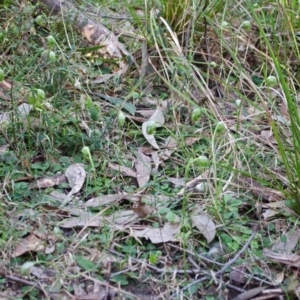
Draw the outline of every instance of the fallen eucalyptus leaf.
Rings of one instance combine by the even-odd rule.
[[[109,204],[116,202],[117,202],[123,199],[125,197],[122,195],[117,194],[113,194],[111,195],[105,195],[89,199],[84,205],[87,207],[96,207]]]
[[[138,183],[139,187],[141,187],[145,186],[148,182],[150,178],[151,170],[151,158],[150,158],[142,152],[141,148],[139,148],[138,151],[137,158],[135,163],[136,173],[137,174],[136,176]]]
[[[43,251],[45,248],[44,242],[40,239],[34,234],[30,234],[20,242],[17,245],[15,249],[12,254],[12,257],[18,257],[25,253],[32,251]]]
[[[67,177],[69,184],[69,185],[72,189],[71,190],[67,196],[67,199],[60,205],[62,206],[66,205],[68,203],[72,200],[72,196],[77,193],[79,192],[83,185],[86,177],[86,173],[84,169],[81,164],[72,164],[67,168],[65,172],[65,176]]]
[[[197,227],[200,232],[206,239],[209,244],[214,238],[216,233],[215,225],[214,223],[208,216],[204,215],[196,215],[191,217],[192,219],[193,225]]]
[[[160,243],[164,243],[170,241],[176,241],[177,239],[176,237],[179,232],[179,223],[166,223],[163,228],[158,228],[148,227],[141,230],[134,229],[130,229],[133,236],[141,238],[145,238],[150,239],[151,242],[155,244]]]

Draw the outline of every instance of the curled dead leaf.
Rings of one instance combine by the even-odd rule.
[[[69,184],[70,187],[72,188],[67,197],[61,205],[61,207],[64,206],[72,200],[72,196],[77,193],[79,192],[83,185],[86,177],[86,173],[82,165],[83,164],[72,164],[67,168],[65,172],[65,176],[67,177]]]
[[[151,158],[146,155],[142,152],[141,148],[139,148],[138,151],[137,158],[135,163],[136,171],[137,176],[136,176],[138,183],[139,187],[141,187],[145,186],[148,182],[150,178],[151,170]]]
[[[124,174],[125,175],[136,178],[137,175],[135,171],[134,171],[128,167],[117,165],[118,164],[109,163],[108,166],[112,169],[120,172]]]
[[[206,239],[209,244],[214,238],[216,233],[215,223],[207,216],[205,215],[194,215],[196,216],[192,216],[192,221],[194,225],[195,226],[196,226],[200,232]]]
[[[73,190],[69,193],[72,194],[72,195],[78,192],[82,187],[84,183],[86,177],[86,173],[82,165],[83,164],[72,164],[67,168],[65,172],[65,176],[67,177],[69,184],[69,185],[72,189]]]
[[[63,228],[83,227],[87,226],[88,227],[102,227],[105,221],[105,219],[103,216],[99,215],[99,216],[88,213],[83,213],[82,215],[78,217],[70,218],[64,220],[60,223],[57,225]]]
[[[114,224],[119,225],[127,224],[130,223],[138,218],[138,215],[134,212],[131,210],[125,210],[123,211],[118,211],[107,217],[107,221],[114,225]]]
[[[46,188],[61,184],[61,183],[66,182],[66,176],[63,174],[58,174],[51,177],[44,177],[39,179],[35,182],[30,185],[30,187],[31,189],[36,188]]]
[[[162,243],[170,241],[176,241],[177,239],[176,237],[179,233],[179,223],[166,223],[163,228],[158,228],[148,227],[141,230],[133,229],[131,229],[131,234],[136,237],[150,239],[151,242],[155,244],[158,243]]]
[[[28,252],[33,251],[44,251],[45,247],[44,242],[40,239],[34,234],[30,234],[19,243],[17,245],[15,249],[12,254],[12,257],[18,257]]]
[[[125,197],[122,195],[117,194],[114,194],[110,195],[105,195],[89,199],[84,205],[87,207],[96,207],[104,205],[111,204],[115,202],[117,202],[123,199]]]

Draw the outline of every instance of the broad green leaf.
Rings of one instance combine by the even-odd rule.
[[[81,256],[76,256],[76,261],[80,267],[81,267],[85,270],[87,271],[91,271],[95,266],[95,264],[91,261]]]
[[[123,108],[127,111],[132,115],[134,115],[136,111],[136,108],[132,103],[126,102],[127,101],[119,98],[113,97],[100,93],[94,93],[98,96],[108,101],[114,105],[120,107],[118,108]]]

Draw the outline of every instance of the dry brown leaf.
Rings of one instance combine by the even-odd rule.
[[[193,144],[201,139],[201,136],[197,137],[189,137],[185,139],[185,144],[189,146],[193,145]]]
[[[241,265],[236,267],[231,271],[230,275],[230,279],[240,284],[245,284],[247,280],[246,276],[245,275],[246,269],[246,265]]]
[[[138,215],[134,212],[131,210],[126,210],[122,211],[118,211],[107,217],[107,221],[111,223],[112,224],[122,225],[130,223],[138,218]]]
[[[70,211],[73,209],[69,208],[58,208],[57,206],[53,206],[45,204],[41,206],[40,205],[41,210],[49,214],[54,214],[61,217],[69,217],[72,215],[76,215],[74,216],[80,215],[82,214],[82,210],[78,209],[74,209],[74,213],[70,213]]]
[[[257,287],[259,288],[254,288],[242,293],[233,299],[234,300],[246,300],[254,298],[255,296],[259,294],[264,290],[267,288],[265,287]]]
[[[63,174],[58,174],[51,177],[44,177],[37,180],[30,185],[30,187],[31,189],[36,188],[46,188],[61,184],[61,183],[66,182],[66,176]]]
[[[266,201],[271,202],[276,202],[280,201],[285,198],[285,196],[283,192],[270,188],[262,186],[260,183],[251,178],[240,176],[238,179],[240,184],[242,184],[248,188],[250,189],[251,193],[257,197],[261,198]]]
[[[30,112],[33,108],[33,106],[29,104],[25,103],[22,103],[22,104],[18,106],[15,112],[16,115],[24,119],[28,116]],[[5,112],[0,114],[0,124],[3,123],[9,123],[11,120],[11,116],[12,118],[11,112]]]
[[[0,155],[1,155],[8,151],[9,149],[10,144],[9,146],[9,144],[5,144],[5,145],[0,146]]]
[[[15,249],[12,254],[12,257],[16,257],[21,256],[21,255],[31,251],[44,251],[45,247],[44,242],[40,239],[34,234],[30,234],[19,243],[17,245]]]
[[[69,197],[66,194],[57,192],[58,191],[53,191],[48,195],[46,196],[48,197],[52,200],[59,201],[57,202],[62,202],[66,200]]]
[[[0,87],[7,91],[11,90],[12,86],[12,85],[9,81],[5,80],[4,79],[1,83],[0,81]]]
[[[159,207],[157,206],[163,205],[165,206],[169,204],[171,200],[173,200],[175,199],[165,195],[151,195],[133,194],[127,194],[129,195],[124,195],[124,199],[125,199],[134,203],[136,203],[140,200],[142,204],[146,204],[150,205],[154,207]]]
[[[157,171],[162,161],[161,161],[157,151],[152,151],[151,154],[152,159],[154,163],[154,171]]]
[[[111,195],[105,195],[89,199],[84,205],[87,207],[96,207],[109,204],[116,202],[116,203],[123,199],[125,197],[122,195],[117,194],[113,194]]]
[[[67,0],[63,1],[59,1],[59,5],[56,1],[42,0],[42,2],[46,4],[52,13],[60,13],[64,16],[68,16],[75,20],[74,24],[81,33],[92,45],[97,46],[97,45],[102,46],[97,50],[100,54],[104,55],[108,54],[110,57],[119,58],[119,70],[114,74],[107,74],[99,77],[91,83],[101,83],[106,81],[116,75],[121,75],[125,73],[128,68],[128,64],[126,64],[122,58],[123,54],[130,57],[130,53],[126,50],[124,45],[119,42],[118,39],[113,32],[109,31],[106,27],[101,24],[97,23],[91,19],[87,18],[86,14],[82,14],[79,10],[75,8],[74,4],[70,1]]]
[[[134,116],[129,115],[128,117],[129,119],[137,122],[140,123],[146,122],[148,120],[146,118]]]
[[[168,180],[176,187],[184,186],[185,184],[185,180],[186,182],[185,178],[175,178],[167,177]]]
[[[136,178],[137,175],[136,172],[129,168],[124,166],[121,166],[117,164],[109,163],[108,165],[111,169],[122,172],[125,175]]]
[[[293,251],[297,245],[300,237],[300,233],[299,231],[295,231],[295,229],[293,229],[288,232],[285,235],[286,238],[284,242],[279,240],[280,241],[275,242],[271,248],[271,250],[280,252],[289,253]]]
[[[166,140],[164,144],[164,147],[170,149],[177,148],[178,144],[177,140],[170,136],[166,139]]]
[[[150,118],[155,112],[155,110],[150,109],[146,110],[138,110],[135,112],[141,115],[146,118]]]
[[[49,254],[53,253],[56,249],[55,244],[51,244],[53,245],[47,245],[45,249],[45,254]]]
[[[81,119],[80,125],[79,123],[80,128],[84,129],[89,137],[91,136],[92,131],[88,125],[86,121],[82,120]]]
[[[177,198],[175,197],[171,198],[170,196],[162,195],[145,195],[141,198],[141,202],[156,207],[162,206],[166,206],[172,202]]]
[[[42,230],[39,230],[37,229],[33,231],[33,234],[37,236],[38,238],[42,240],[55,241],[56,239],[55,235],[51,234],[49,234],[49,233]]]
[[[91,292],[85,295],[82,295],[76,296],[76,299],[81,300],[97,300],[108,299],[112,299],[114,298],[110,295],[114,293],[108,293],[111,291],[106,289],[101,289],[100,291],[95,293],[93,292]]]
[[[261,130],[260,134],[262,138],[266,139],[270,139],[271,136],[272,138],[273,134],[271,129],[268,130]]]
[[[136,176],[138,183],[139,187],[142,187],[146,185],[150,179],[151,169],[151,159],[142,152],[141,148],[139,148],[138,151],[137,158],[135,164],[136,171],[137,177]]]
[[[5,122],[9,123],[10,121],[10,113],[6,112],[2,113],[0,115],[0,124],[3,123],[7,123]]]
[[[288,106],[286,101],[287,100],[283,99],[280,106],[280,112],[281,114],[287,122],[290,122],[290,115],[288,110]]]
[[[262,215],[265,220],[274,216],[282,212],[282,210],[283,210],[292,214],[295,214],[291,209],[286,206],[285,201],[277,201],[275,202],[265,203],[261,205],[261,207],[266,208]],[[274,199],[273,197],[272,199]]]
[[[131,207],[133,208],[131,209],[137,214],[139,218],[144,218],[154,213],[155,211],[156,210],[152,207],[148,205],[144,204],[140,204],[136,206]]]
[[[162,161],[169,159],[174,151],[169,149],[165,149],[159,152],[159,156]]]
[[[33,108],[33,106],[27,103],[23,103],[17,107],[17,113],[20,117],[24,117],[24,118],[28,116],[30,112]]]
[[[263,203],[262,206],[264,208],[271,208],[273,209],[282,208],[286,207],[285,202],[286,201],[275,201],[277,202]]]
[[[72,195],[78,192],[79,192],[83,185],[86,177],[86,173],[82,165],[83,164],[79,164],[75,163],[77,164],[73,164],[68,167],[65,172],[65,176],[67,177],[69,184],[69,185],[72,189],[72,191],[68,194],[70,195],[71,194]]]
[[[25,209],[23,210],[14,217],[15,221],[16,220],[23,218],[34,217],[38,215],[39,213],[38,211],[31,209]]]
[[[266,220],[269,218],[274,217],[276,215],[280,213],[281,212],[277,210],[277,211],[273,209],[266,209],[262,214],[263,219]]]
[[[160,106],[164,112],[165,111],[168,109],[170,103],[172,103],[173,99],[166,99],[162,101],[160,100],[162,99],[156,99],[152,97],[144,97],[143,100],[144,100],[146,104],[147,103],[158,106]]]
[[[67,168],[65,172],[65,176],[67,177],[69,184],[70,187],[72,188],[67,197],[64,201],[60,206],[64,206],[72,200],[72,196],[77,193],[79,192],[83,185],[86,177],[86,173],[84,169],[81,164],[76,163],[71,165]]]
[[[56,275],[57,274],[55,270],[53,269],[45,268],[34,266],[30,268],[30,273],[40,279],[46,280],[44,279],[50,280],[52,281]]]
[[[177,239],[176,237],[179,233],[179,223],[166,223],[163,228],[158,228],[148,227],[141,230],[133,229],[132,227],[131,231],[130,231],[132,235],[136,237],[150,239],[151,242],[155,244],[160,243],[162,243],[172,241],[176,241]]]
[[[197,185],[203,182],[208,182],[208,177],[209,179],[211,170],[206,170],[200,175],[186,183],[184,187],[177,193],[177,196],[183,196],[187,190],[195,188]]]
[[[283,281],[285,276],[285,272],[283,271],[278,273],[277,273],[274,278],[273,281],[275,284],[276,285],[280,285]]]
[[[102,227],[105,221],[106,221],[105,217],[104,217],[100,215],[98,216],[93,214],[87,213],[81,214],[83,215],[79,217],[69,218],[64,220],[60,223],[57,225],[63,228],[83,227],[87,226],[88,227]]]
[[[285,125],[290,125],[290,123],[289,118],[286,118],[282,115],[272,115],[272,119],[276,121]]]
[[[215,223],[214,225],[214,223],[208,216],[204,215],[196,215],[191,217],[193,224],[193,225],[197,227],[200,232],[206,239],[209,244],[214,238],[216,233]]]
[[[274,261],[278,263],[282,263],[287,265],[299,268],[300,266],[300,256],[295,254],[290,254],[282,252],[275,252],[269,249],[264,249],[263,252],[264,255]]]

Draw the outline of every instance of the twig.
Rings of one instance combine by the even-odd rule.
[[[224,283],[225,286],[236,291],[240,292],[241,293],[245,292],[245,290],[243,289],[228,283]]]
[[[252,241],[255,237],[258,231],[259,226],[257,226],[254,230],[252,234],[249,238],[248,240],[239,252],[229,261],[221,268],[221,270],[216,273],[216,275],[220,275],[236,261],[241,255],[249,246]]]
[[[46,299],[55,299],[51,297],[50,297],[46,291],[40,284],[30,281],[24,279],[19,277],[17,277],[13,275],[8,275],[2,274],[5,276],[6,280],[23,284],[29,286],[31,286],[37,289],[43,293],[46,297]]]
[[[93,281],[93,282],[106,287],[114,290],[114,291],[122,293],[130,298],[136,299],[139,300],[143,300],[140,297],[131,293],[121,289],[113,286],[106,282],[102,281],[99,280],[83,273],[81,275],[85,278],[89,280]]]
[[[215,278],[216,277],[223,274],[225,270],[229,268],[241,255],[249,246],[252,241],[256,235],[259,227],[257,226],[254,230],[252,234],[249,238],[248,240],[239,252],[230,260],[225,264],[223,266],[219,271],[214,274]],[[177,297],[178,294],[183,292],[183,291],[188,289],[194,285],[202,282],[205,281],[211,277],[209,276],[205,276],[189,284],[183,288],[177,293],[172,296],[171,298],[173,298]]]
[[[131,260],[141,264],[144,264],[150,269],[158,273],[163,273],[161,274],[167,273],[188,274],[196,274],[201,272],[201,269],[199,267],[195,269],[189,269],[185,270],[183,269],[175,270],[177,269],[172,270],[163,268],[158,268],[154,266],[147,263],[145,264],[145,261],[131,257]],[[122,254],[110,249],[106,250],[111,253],[120,257],[125,258],[125,255]]]
[[[221,266],[225,265],[221,263],[204,256],[205,255],[198,254],[198,253],[196,254],[191,251],[187,249],[184,249],[173,244],[168,245],[179,250],[185,251],[187,253],[193,256],[198,259],[200,259],[208,263],[210,263],[214,265],[217,265]]]

